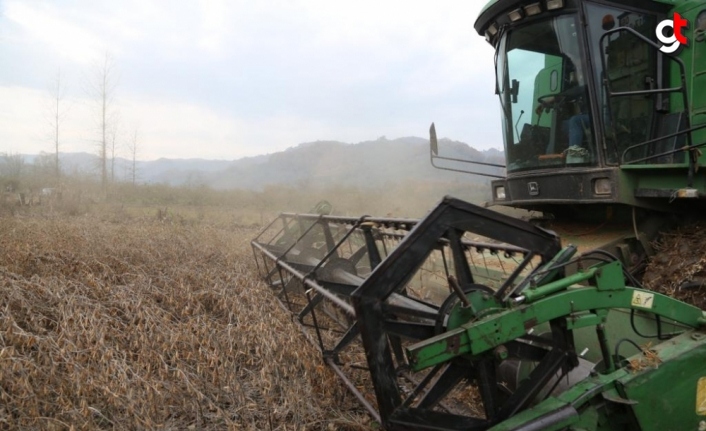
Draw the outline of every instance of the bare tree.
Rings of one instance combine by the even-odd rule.
[[[113,183],[115,182],[115,162],[116,146],[118,134],[119,124],[116,120],[111,128],[110,135],[110,182]]]
[[[60,170],[59,154],[60,140],[60,124],[65,112],[62,107],[62,103],[65,95],[65,88],[63,84],[60,69],[58,69],[51,89],[52,99],[52,106],[50,122],[52,131],[52,135],[54,147],[54,172],[57,184],[59,183],[61,173]]]
[[[137,174],[137,167],[136,163],[138,152],[138,131],[139,130],[135,129],[133,135],[132,140],[128,142],[127,146],[130,153],[131,165],[129,171],[131,181],[134,186],[136,184]]]
[[[108,176],[108,151],[110,124],[113,120],[113,111],[112,107],[118,78],[114,61],[110,53],[106,52],[102,60],[95,68],[93,76],[89,83],[89,91],[93,97],[95,97],[98,103],[99,117],[99,133],[100,135],[98,152],[100,161],[101,184],[104,194],[107,190]]]

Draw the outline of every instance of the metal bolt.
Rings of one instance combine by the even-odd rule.
[[[509,355],[508,349],[503,345],[500,345],[494,349],[494,354],[497,360],[506,360]]]

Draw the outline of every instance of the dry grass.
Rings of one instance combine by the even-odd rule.
[[[0,217],[0,375],[0,428],[30,429],[368,429],[368,419],[330,370],[324,367],[318,351],[308,344],[265,286],[256,278],[248,241],[257,233],[255,228],[210,225],[205,221],[189,224],[160,221],[155,217],[107,217],[90,214],[78,217]]]
[[[658,368],[662,361],[657,352],[651,349],[651,343],[648,344],[640,348],[642,354],[643,355],[635,359],[630,360],[628,365],[632,372],[638,372],[648,368]]]

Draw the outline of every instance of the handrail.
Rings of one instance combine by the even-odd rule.
[[[621,161],[625,159],[625,154],[635,148],[647,145],[652,143],[671,138],[687,133],[706,128],[706,123],[692,127],[688,129],[680,131],[667,135],[649,140],[641,143],[630,146],[624,150],[621,156]],[[689,151],[689,150],[706,146],[706,141],[705,143],[677,148],[666,152],[657,154],[634,160],[624,162],[624,164],[635,164],[644,161],[673,154],[682,151]]]
[[[614,92],[611,87],[611,82],[609,78],[604,78],[604,84],[606,88],[607,97],[619,97],[654,94],[681,92],[684,107],[686,131],[678,132],[675,136],[686,133],[687,143],[683,149],[678,150],[674,150],[671,154],[677,151],[689,151],[693,145],[691,131],[695,130],[690,125],[689,112],[688,95],[686,89],[686,81],[685,66],[683,60],[673,55],[660,53],[659,55],[667,55],[678,64],[680,72],[680,78],[681,82],[679,87],[662,88],[647,90],[641,90],[625,92]],[[605,38],[612,34],[625,31],[633,35],[659,52],[660,46],[654,42],[630,27],[619,27],[606,31],[599,40],[599,44],[602,49]],[[688,185],[690,188],[693,184],[693,177],[696,169],[695,162],[692,157],[688,157]],[[602,71],[605,73],[606,69],[605,59],[605,55],[600,55]],[[653,140],[634,145],[637,146],[643,146],[656,141]],[[639,161],[648,160],[662,155],[655,155]],[[621,155],[621,164],[624,163],[624,158],[626,150]],[[656,140],[666,139],[669,137],[661,137]],[[608,103],[608,109],[610,109],[610,104]]]

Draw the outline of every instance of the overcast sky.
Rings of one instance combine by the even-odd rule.
[[[161,157],[182,158],[231,159],[280,151],[306,141],[333,140],[354,143],[380,137],[427,136],[429,124],[435,120],[439,136],[463,141],[479,149],[502,147],[498,103],[493,91],[493,50],[472,28],[484,1],[324,1],[312,0],[256,1],[219,0],[179,1],[0,0],[0,152],[30,153],[53,152],[51,118],[54,81],[59,70],[64,90],[61,106],[60,152],[96,152],[99,135],[97,99],[90,89],[97,76],[97,67],[109,53],[116,78],[111,106],[121,154],[126,155],[125,143],[138,131],[139,159],[149,160]]]

